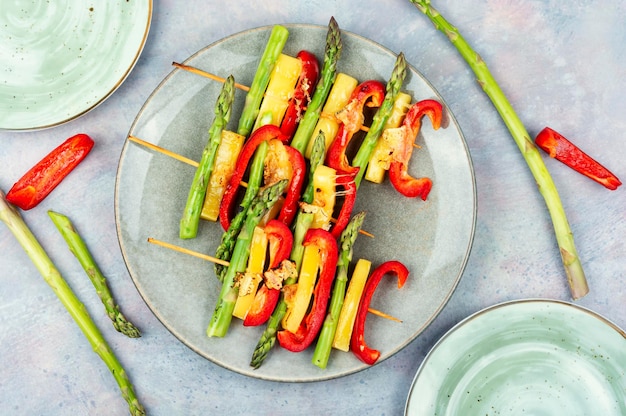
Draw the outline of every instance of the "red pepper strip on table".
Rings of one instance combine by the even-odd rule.
[[[617,189],[621,184],[620,180],[605,167],[585,153],[579,148],[563,136],[550,128],[546,127],[536,136],[535,143],[551,157],[556,159],[567,166],[601,184],[611,190]]]
[[[312,93],[316,85],[319,74],[319,64],[315,55],[305,50],[301,50],[296,57],[302,61],[302,69],[292,97],[284,116],[280,127],[283,134],[291,138],[295,132],[298,125],[311,98]]]
[[[337,133],[328,150],[326,164],[340,173],[348,173],[354,175],[358,173],[358,168],[350,165],[347,158],[346,153],[348,145],[354,134],[360,130],[363,125],[364,119],[363,109],[366,104],[369,107],[377,107],[381,105],[385,95],[385,85],[379,81],[371,80],[359,84],[352,93],[350,100],[344,109],[337,114],[337,118],[341,121]]]
[[[282,142],[286,142],[288,138],[281,133],[279,127],[272,125],[266,125],[255,130],[245,143],[236,162],[235,170],[227,186],[221,202],[219,216],[220,222],[224,230],[227,230],[234,215],[235,207],[235,199],[240,184],[243,178],[249,163],[260,143],[274,139],[278,139]]]
[[[21,177],[13,186],[6,195],[6,200],[24,210],[32,209],[40,203],[89,153],[94,145],[94,141],[87,134],[78,134],[69,138],[53,150]]]
[[[269,242],[269,255],[270,259],[269,270],[277,269],[290,256],[293,244],[293,236],[288,226],[279,220],[273,219],[268,222],[264,228],[264,231],[268,238]],[[255,298],[247,313],[243,323],[244,326],[256,326],[266,323],[274,310],[280,296],[281,291],[279,287],[270,287],[267,281],[264,281],[255,296]],[[293,269],[295,272],[295,265]]]
[[[337,176],[336,184],[342,186],[344,190],[342,194],[344,198],[341,208],[336,220],[331,229],[331,233],[335,238],[339,238],[341,234],[349,223],[354,205],[355,205],[357,190],[356,184],[352,175],[345,174],[341,174]]]
[[[279,213],[278,219],[286,225],[290,225],[294,218],[299,208],[298,204],[303,185],[307,174],[306,163],[302,154],[294,148],[286,145],[285,148],[290,162],[292,166],[292,176],[290,180],[284,202]]]
[[[377,361],[380,356],[380,352],[369,347],[366,343],[364,337],[364,333],[365,323],[372,297],[378,285],[384,276],[388,274],[395,274],[398,279],[398,288],[402,287],[408,278],[409,270],[399,261],[392,260],[383,263],[374,270],[366,283],[357,313],[351,338],[350,347],[355,356],[368,365],[372,365]]]
[[[303,243],[305,245],[315,245],[320,251],[320,268],[319,277],[313,293],[313,301],[310,312],[304,318],[298,329],[295,333],[286,330],[282,330],[277,333],[277,338],[281,346],[286,349],[293,352],[299,352],[305,350],[316,338],[321,328],[326,315],[326,310],[331,292],[332,285],[334,280],[338,256],[338,249],[336,240],[329,232],[322,229],[310,229],[305,236]]]
[[[442,105],[438,102],[434,100],[423,100],[414,104],[409,110],[406,115],[402,126],[404,137],[404,143],[401,144],[399,149],[394,149],[393,160],[390,165],[389,174],[390,181],[396,190],[406,197],[419,197],[425,201],[432,187],[432,182],[430,178],[415,178],[410,176],[408,172],[409,161],[412,154],[414,141],[420,129],[422,116],[426,115],[430,118],[432,126],[435,130],[440,127],[442,118]]]

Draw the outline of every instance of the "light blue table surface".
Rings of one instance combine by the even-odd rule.
[[[64,139],[80,131],[90,134],[97,144],[76,175],[72,175],[39,206],[22,215],[95,319],[130,375],[142,403],[151,415],[261,414],[402,415],[412,379],[427,352],[444,333],[469,314],[499,302],[524,298],[571,299],[547,210],[525,162],[496,111],[455,49],[408,0],[379,1],[198,1],[155,0],[149,40],[135,68],[116,93],[90,113],[64,125],[36,132],[0,132],[0,189],[6,191],[29,168]],[[429,79],[453,111],[467,140],[475,170],[478,204],[477,224],[473,248],[462,279],[446,307],[422,335],[396,355],[370,369],[331,381],[295,384],[257,380],[225,370],[194,353],[167,331],[143,302],[126,269],[117,240],[114,215],[114,188],[118,159],[132,121],[151,92],[172,69],[171,61],[180,61],[226,35],[274,23],[311,23],[325,25],[333,15],[342,29],[370,38],[395,52],[404,52],[408,61]],[[458,28],[483,57],[532,136],[548,125],[563,133],[624,180],[626,176],[626,53],[625,3],[618,0],[532,1],[440,1],[433,3]],[[0,413],[7,415],[125,415],[128,409],[113,378],[5,226],[0,226]],[[626,186],[612,192],[552,160],[545,160],[559,190],[590,285],[590,293],[576,303],[604,315],[622,328],[626,327],[626,215]],[[49,208],[65,213],[87,230],[83,233],[125,314],[144,331],[141,339],[127,339],[111,331],[88,279],[60,240],[46,213]]]

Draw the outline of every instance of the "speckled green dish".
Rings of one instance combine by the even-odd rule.
[[[220,365],[251,377],[284,381],[311,381],[339,377],[368,367],[349,353],[334,351],[324,371],[311,364],[312,349],[295,355],[277,346],[261,368],[254,370],[248,365],[263,328],[244,328],[239,320],[234,319],[226,338],[207,338],[206,331],[220,288],[211,264],[206,261],[150,244],[146,240],[151,237],[207,254],[214,254],[223,232],[219,224],[203,222],[195,240],[178,239],[179,223],[195,168],[132,142],[127,142],[122,152],[117,178],[115,202],[118,233],[123,255],[134,282],[149,307],[170,331],[194,351]],[[404,320],[399,324],[373,316],[368,319],[367,336],[369,344],[381,351],[381,362],[398,351],[419,335],[441,310],[457,285],[466,263],[474,234],[476,203],[473,171],[465,141],[451,113],[446,107],[445,128],[434,131],[426,121],[417,142],[422,146],[412,157],[414,173],[431,177],[435,185],[426,202],[401,196],[387,183],[379,185],[364,182],[359,190],[355,212],[365,210],[367,214],[363,228],[373,234],[375,238],[363,236],[356,240],[353,259],[366,258],[376,265],[386,260],[400,259],[412,272],[401,291],[393,279],[384,279],[371,306]],[[199,160],[207,139],[207,131],[213,119],[213,108],[222,84],[177,68],[156,89],[138,115],[128,133],[194,160]],[[264,27],[234,35],[213,44],[189,58],[185,63],[223,77],[233,74],[237,82],[250,85],[272,27]],[[364,38],[344,32],[342,36],[344,48],[338,69],[362,81],[370,79],[387,80],[393,68],[396,56],[388,50]],[[323,58],[327,27],[287,24],[290,34],[284,52],[293,56],[304,48]],[[416,99],[434,98],[443,101],[434,89],[415,69],[410,69],[404,88]],[[237,91],[229,130],[235,130],[245,96],[242,91]]]
[[[42,0],[27,1],[3,1],[0,10],[0,130],[32,130],[54,126],[71,120],[96,107],[118,88],[133,68],[144,46],[150,26],[152,11],[152,0],[109,0],[105,1],[63,0],[48,1]]]
[[[506,415],[556,415],[581,416],[585,415],[626,416],[626,334],[610,321],[587,309],[565,302],[546,300],[520,300],[490,307],[464,320],[447,333],[429,353],[418,371],[411,388],[405,414],[409,416],[477,415],[485,416]]]

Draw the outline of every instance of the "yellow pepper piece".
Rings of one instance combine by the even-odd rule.
[[[244,319],[254,299],[264,271],[268,244],[268,240],[263,228],[256,226],[253,232],[247,268],[245,273],[239,282],[239,294],[233,312],[233,316]]]
[[[368,165],[364,178],[369,181],[375,183],[382,183],[385,177],[385,173],[389,168],[389,155],[391,150],[385,141],[381,137],[378,141],[370,159]],[[400,92],[396,98],[391,114],[384,127],[383,131],[390,129],[399,127],[402,123],[405,116],[411,104],[411,95]]]
[[[336,200],[336,170],[325,165],[321,165],[316,168],[313,176],[314,196],[313,206],[317,207],[314,211],[314,216],[311,228],[321,228],[329,230]]]
[[[339,122],[334,115],[344,108],[348,103],[352,93],[358,84],[356,79],[344,73],[338,73],[316,126],[313,132],[312,138],[309,142],[305,154],[307,158],[310,157],[314,140],[322,129],[325,139],[326,149],[329,147],[336,135],[339,127]]]
[[[231,131],[223,130],[221,136],[221,141],[216,154],[215,165],[207,186],[207,190],[201,213],[201,218],[205,220],[216,221],[218,217],[220,204],[228,183],[233,174],[237,158],[243,146],[245,137]]]
[[[270,80],[260,107],[254,129],[266,124],[271,124],[279,126],[288,107],[290,99],[294,92],[295,87],[302,69],[302,62],[298,59],[281,53],[274,67],[270,76]]]
[[[362,294],[366,282],[371,268],[371,262],[360,258],[357,262],[347,290],[343,305],[339,316],[336,330],[333,342],[333,348],[345,351],[349,350],[351,337],[354,323]]]
[[[312,245],[307,245],[304,249],[302,264],[295,291],[293,298],[289,300],[287,309],[282,321],[283,328],[291,332],[295,333],[298,329],[307,312],[317,278],[320,260],[321,262],[319,249]]]

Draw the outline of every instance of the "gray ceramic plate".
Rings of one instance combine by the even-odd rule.
[[[173,334],[194,351],[222,366],[244,374],[265,379],[288,381],[307,381],[333,378],[367,368],[350,353],[333,353],[327,369],[323,371],[311,364],[311,351],[295,354],[276,347],[261,369],[252,370],[249,361],[262,329],[244,327],[236,320],[224,339],[206,338],[205,333],[220,288],[210,265],[205,261],[149,244],[145,239],[152,237],[209,254],[214,254],[222,232],[218,224],[203,223],[197,239],[184,241],[178,239],[178,224],[194,171],[192,167],[129,141],[122,151],[116,186],[116,216],[119,238],[126,263],[137,288],[153,312]],[[425,122],[419,142],[424,147],[414,153],[415,170],[434,179],[434,187],[427,201],[405,199],[388,184],[374,185],[366,183],[360,187],[357,210],[367,210],[364,228],[376,238],[360,237],[356,243],[354,258],[367,258],[377,264],[390,259],[402,260],[412,272],[408,282],[400,291],[391,279],[381,285],[372,306],[404,320],[401,324],[370,316],[367,331],[368,342],[382,352],[381,361],[394,354],[419,335],[441,310],[457,285],[469,254],[475,226],[476,202],[473,172],[465,141],[452,115],[446,112],[446,127],[435,132]],[[212,118],[212,109],[221,86],[216,82],[182,70],[174,70],[152,94],[132,125],[130,134],[195,160],[199,160]],[[249,85],[271,28],[264,27],[234,35],[213,44],[190,57],[185,63],[224,77],[232,73],[238,82]],[[386,81],[393,67],[395,55],[375,43],[348,33],[343,33],[344,50],[338,69],[361,80],[374,79]],[[327,27],[289,24],[290,36],[284,51],[294,56],[300,49],[307,49],[323,57]],[[419,73],[411,69],[405,88],[416,99],[434,98],[444,101]],[[237,92],[234,114],[239,114],[245,94]],[[232,117],[230,129],[236,129],[236,117]]]
[[[497,305],[483,310],[461,322],[446,334],[429,353],[417,373],[410,392],[405,414],[410,416],[459,415],[591,415],[618,416],[626,414],[626,334],[613,323],[593,312],[569,303],[545,300],[522,300]]]
[[[3,1],[0,13],[0,73],[2,77],[0,84],[0,129],[13,130],[28,130],[49,127],[74,119],[94,108],[116,90],[131,71],[144,46],[150,26],[152,10],[152,0],[109,0],[104,2],[79,0],[57,0],[53,2],[42,0],[27,1]]]

